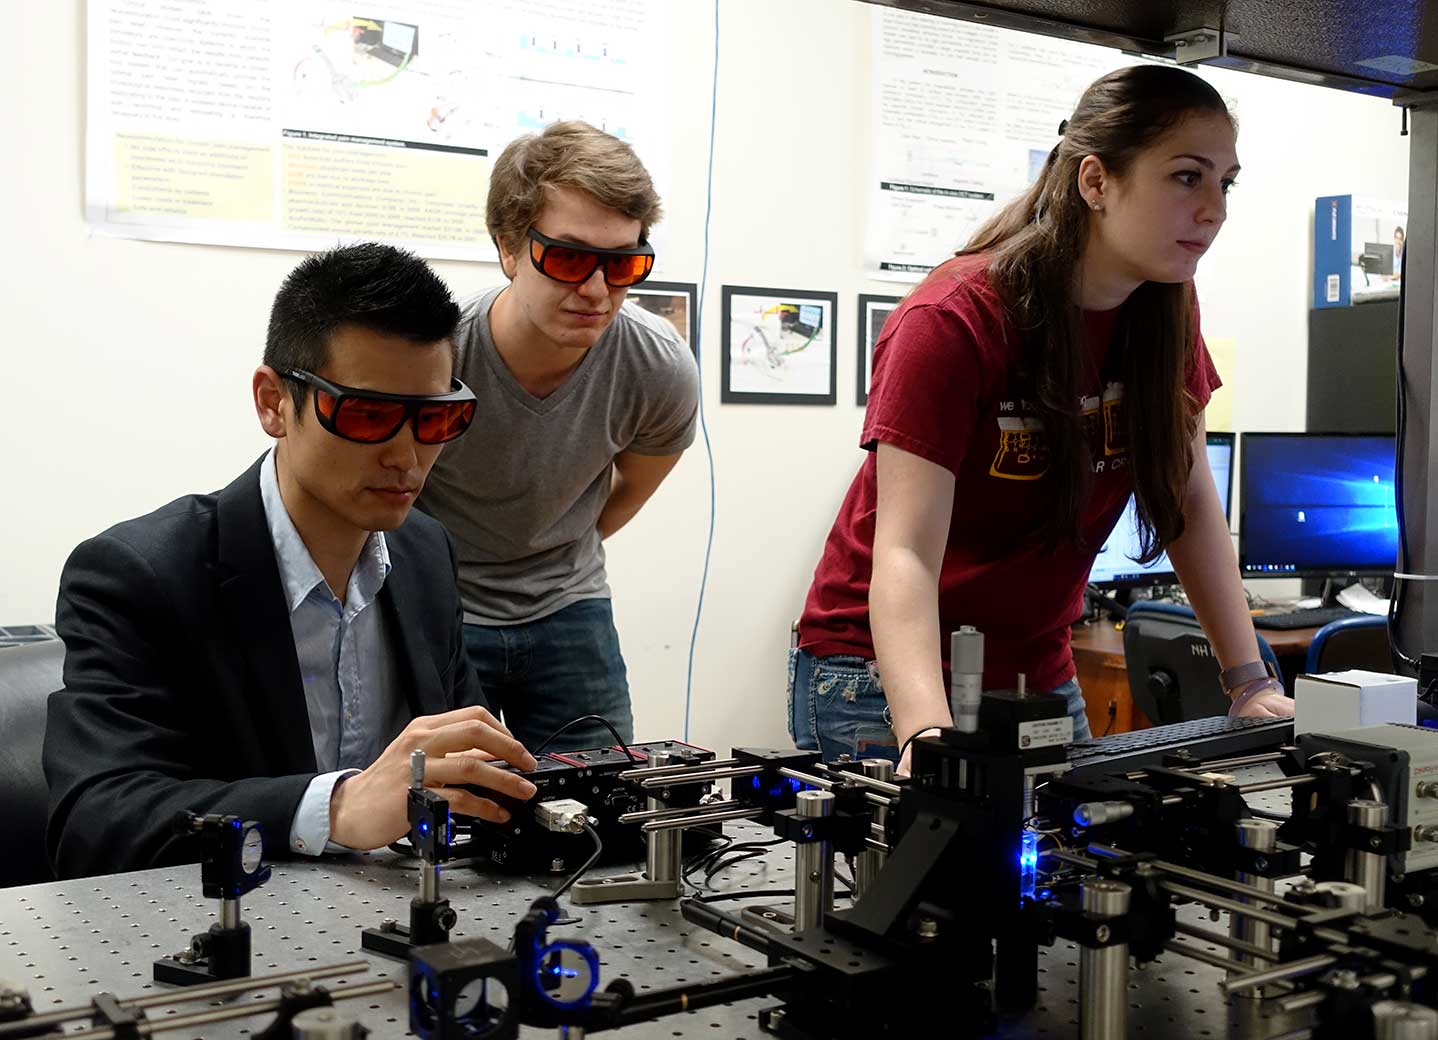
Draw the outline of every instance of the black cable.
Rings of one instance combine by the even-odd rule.
[[[787,839],[778,838],[766,841],[747,842],[735,844],[733,842],[709,853],[696,862],[690,873],[702,866],[707,868],[703,886],[690,882],[697,890],[712,889],[711,881],[716,874],[745,860],[766,854],[773,846],[785,843]]]
[[[1394,570],[1399,573],[1408,573],[1411,567],[1404,513],[1403,488],[1404,466],[1404,449],[1406,436],[1407,414],[1406,402],[1407,380],[1404,359],[1407,248],[1405,247],[1400,264],[1400,285],[1397,344],[1397,383],[1395,455],[1395,503],[1399,542],[1399,559]],[[1421,673],[1421,662],[1408,656],[1401,648],[1398,631],[1407,582],[1395,577],[1387,618],[1387,630],[1391,651],[1399,667],[1404,666]]]
[[[584,829],[594,842],[594,850],[590,857],[551,894],[557,900],[563,896],[601,857],[603,850],[602,840],[598,832],[587,820],[584,824]]]
[[[728,858],[719,860],[711,865],[705,874],[704,887],[712,890],[712,881],[715,875],[733,867],[746,860],[763,856],[767,850],[763,849],[748,849]]]
[[[697,854],[681,867],[681,881],[690,886],[698,893],[702,891],[702,887],[690,877],[697,870],[711,863],[717,857],[722,855],[735,844],[735,838],[726,835],[720,839],[722,843]]]
[[[723,842],[716,847],[712,847],[698,853],[689,859],[684,865],[681,872],[685,876],[692,873],[703,864],[726,851],[735,844],[735,839],[730,836],[724,836],[719,840]]]
[[[909,737],[902,745],[899,752],[898,761],[902,762],[903,758],[913,741],[932,730],[938,730],[944,728],[937,726],[928,726],[921,729]]]
[[[634,764],[644,764],[635,755],[625,743],[614,726],[605,718],[596,714],[590,714],[570,720],[561,726],[551,734],[536,748],[530,752],[536,758],[556,739],[570,729],[582,723],[594,721],[601,723],[606,727],[614,738],[616,742]]]

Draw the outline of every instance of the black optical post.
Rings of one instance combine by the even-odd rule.
[[[411,782],[408,794],[409,839],[421,859],[419,892],[410,904],[410,923],[407,927],[394,920],[386,920],[377,928],[366,928],[362,934],[362,949],[407,962],[411,948],[449,941],[449,933],[456,921],[456,914],[447,900],[439,897],[440,865],[451,857],[452,829],[449,803],[443,796],[425,786],[425,751],[416,750],[411,753]]]
[[[240,918],[240,898],[267,881],[272,871],[263,862],[263,831],[258,822],[241,820],[239,816],[182,812],[174,818],[177,832],[197,835],[204,845],[201,872],[203,897],[221,900],[221,920],[204,933],[192,937],[189,950],[153,962],[154,981],[183,986],[250,976],[251,930]]]

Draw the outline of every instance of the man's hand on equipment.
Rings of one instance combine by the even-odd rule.
[[[410,781],[410,753],[418,748],[426,752],[425,782],[449,801],[453,812],[504,823],[510,816],[500,805],[458,787],[465,784],[485,788],[525,801],[537,791],[532,783],[512,772],[497,768],[473,752],[484,752],[521,770],[536,769],[535,759],[491,713],[482,707],[468,707],[439,715],[416,718],[410,722],[370,767],[336,785],[330,804],[330,840],[350,848],[367,850],[384,847],[408,832],[407,792]]]

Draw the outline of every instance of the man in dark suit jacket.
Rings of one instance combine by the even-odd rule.
[[[260,423],[277,445],[222,492],[179,499],[148,515],[120,524],[77,547],[63,570],[56,625],[66,644],[65,689],[51,698],[43,759],[51,795],[48,851],[60,877],[151,867],[195,858],[198,850],[173,831],[172,820],[179,811],[231,813],[264,825],[267,855],[381,847],[405,834],[410,751],[427,751],[427,780],[460,812],[502,821],[503,809],[457,785],[472,784],[527,799],[534,786],[488,763],[499,758],[529,770],[534,759],[489,713],[463,645],[453,546],[440,524],[410,508],[443,443],[464,433],[473,417],[473,395],[452,377],[452,338],[459,312],[443,283],[417,257],[370,243],[312,256],[292,272],[273,304],[264,360],[251,386]]]

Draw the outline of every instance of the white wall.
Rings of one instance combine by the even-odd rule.
[[[855,294],[903,290],[859,277],[866,157],[869,6],[845,0],[722,0],[722,46],[710,286],[704,313],[705,395],[717,464],[718,528],[694,677],[693,739],[719,747],[784,741],[784,659],[789,623],[798,613],[825,534],[861,456],[856,444],[862,413],[853,403]],[[3,373],[7,461],[0,499],[0,625],[50,620],[63,559],[80,539],[185,493],[222,487],[267,446],[248,403],[248,378],[261,353],[268,304],[296,254],[91,238],[82,219],[84,44],[81,0],[16,4],[26,47],[1,68],[9,104],[0,116],[8,156],[0,173],[0,226],[8,229]],[[1374,99],[1223,72],[1206,73],[1240,108],[1242,173],[1226,229],[1199,274],[1206,333],[1238,342],[1237,425],[1251,429],[1302,429],[1312,199],[1342,190],[1405,199],[1407,151],[1396,110]],[[685,670],[708,513],[708,475],[701,442],[689,453],[649,507],[610,544],[611,577],[642,737],[678,735],[682,724]],[[724,283],[835,290],[840,294],[837,408],[718,406],[719,286]],[[658,277],[699,280],[711,46],[709,4],[675,4],[674,83],[665,85],[676,111],[674,176],[667,207],[671,246]],[[491,264],[437,264],[458,294],[494,283],[500,276]],[[805,152],[785,143],[802,124]]]

